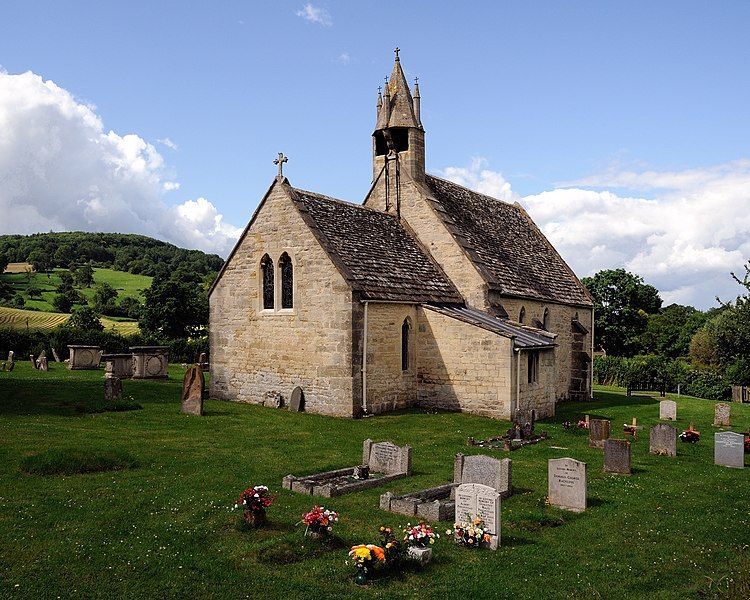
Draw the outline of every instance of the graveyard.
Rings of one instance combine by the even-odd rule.
[[[185,367],[171,363],[168,379],[122,380],[128,411],[101,408],[105,370],[72,370],[52,361],[46,373],[21,359],[12,372],[0,372],[0,521],[0,597],[92,597],[151,597],[203,596],[219,598],[296,596],[300,598],[356,597],[369,598],[460,595],[464,597],[624,598],[747,597],[749,588],[750,470],[715,465],[714,433],[750,430],[750,404],[731,403],[731,426],[715,426],[715,402],[668,394],[676,404],[676,419],[660,419],[660,394],[599,387],[594,402],[560,403],[556,416],[536,424],[549,438],[513,451],[468,446],[468,438],[485,439],[502,434],[510,423],[461,413],[412,410],[355,420],[208,399],[200,416],[180,413],[180,400]],[[512,460],[512,493],[500,501],[501,533],[497,550],[470,550],[452,542],[452,520],[429,523],[441,537],[433,546],[434,558],[427,564],[358,587],[353,580],[354,569],[347,554],[351,546],[376,542],[380,525],[399,529],[419,519],[380,509],[382,493],[403,495],[452,483],[457,453]],[[284,489],[282,479],[290,474],[302,477],[357,465],[366,439],[411,447],[411,475],[328,499]],[[586,463],[585,511],[564,510],[548,503],[548,469],[566,457]],[[585,416],[610,422],[610,438],[630,442],[629,474],[604,472],[604,451],[589,441],[589,431],[573,425]],[[266,485],[274,499],[263,528],[243,529],[234,503],[240,492],[251,485]],[[340,513],[331,544],[321,544],[305,536],[300,520],[315,502]],[[699,443],[676,442],[676,457],[669,456],[671,425],[680,433],[691,425],[702,434]],[[622,427],[636,418],[635,436],[624,434]]]

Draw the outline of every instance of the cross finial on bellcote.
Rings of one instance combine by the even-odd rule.
[[[396,47],[394,50],[395,56],[395,60],[398,61],[400,60],[399,57],[400,48]]]
[[[278,178],[283,178],[283,164],[288,162],[288,158],[283,153],[279,152],[277,158],[272,162],[276,165],[278,165]]]

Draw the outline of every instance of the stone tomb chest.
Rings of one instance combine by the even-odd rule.
[[[484,455],[474,455],[468,456],[458,453],[454,459],[454,481],[451,483],[398,496],[388,492],[380,496],[380,509],[410,516],[417,516],[427,521],[454,520],[455,510],[456,490],[460,484],[476,483],[493,488],[503,499],[512,495],[512,486],[511,459],[499,459]]]
[[[381,485],[385,483],[411,475],[411,467],[412,449],[410,445],[398,446],[388,441],[375,443],[368,438],[363,444],[362,464],[347,468],[300,477],[288,475],[281,481],[284,488],[300,493],[328,497],[332,497]]]
[[[162,346],[139,346],[130,348],[133,356],[133,379],[156,379],[168,377],[168,347]]]
[[[102,353],[99,346],[77,345],[69,345],[68,347],[70,356],[69,361],[69,369],[73,370],[90,369],[98,369],[101,361]]]
[[[131,378],[133,375],[133,354],[106,354],[101,357],[106,363],[105,372],[121,379]]]

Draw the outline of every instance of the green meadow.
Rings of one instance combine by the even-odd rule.
[[[102,405],[103,371],[69,371],[53,362],[49,373],[38,372],[22,361],[12,373],[0,372],[0,598],[342,598],[750,598],[750,471],[713,465],[713,403],[699,398],[669,396],[678,402],[678,429],[693,423],[703,436],[698,445],[679,443],[676,459],[648,454],[648,426],[658,423],[658,398],[643,393],[628,399],[620,389],[598,388],[594,402],[559,404],[556,418],[537,424],[551,439],[510,453],[466,446],[469,435],[479,439],[502,434],[510,424],[460,413],[408,411],[354,421],[214,400],[206,401],[204,418],[180,414],[181,368],[172,366],[169,381],[124,381],[125,408],[115,412]],[[353,583],[353,566],[346,564],[349,545],[376,542],[379,525],[404,526],[408,518],[378,510],[378,496],[385,491],[407,492],[451,481],[454,453],[482,453],[513,459],[514,496],[502,502],[502,542],[498,551],[474,551],[455,546],[444,532],[452,523],[434,523],[441,535],[429,565],[359,587]],[[414,476],[386,486],[331,499],[313,498],[281,489],[281,478],[360,464],[363,438],[413,445]],[[622,425],[635,417],[644,428],[632,445],[633,476],[604,475],[602,451],[587,447],[587,431],[561,425],[586,415],[611,419],[614,437],[623,437]],[[588,511],[576,515],[546,505],[548,458],[574,457],[588,463]],[[240,492],[251,484],[267,484],[276,497],[266,529],[238,529],[239,511],[232,508]],[[341,512],[334,544],[316,547],[295,523],[316,502]],[[750,430],[750,405],[733,404],[733,432]],[[283,561],[273,559],[279,547],[290,549]]]

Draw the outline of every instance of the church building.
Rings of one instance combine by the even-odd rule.
[[[534,412],[537,418],[553,416],[557,401],[590,399],[592,379],[593,302],[586,289],[519,203],[510,204],[425,173],[425,131],[421,123],[419,85],[409,88],[397,54],[384,94],[378,93],[376,124],[372,139],[372,185],[362,205],[295,188],[282,173],[283,154],[276,161],[280,169],[210,290],[210,393],[215,398],[262,404],[288,403],[293,389],[302,388],[305,411],[352,418],[410,407],[456,410],[507,420]]]

